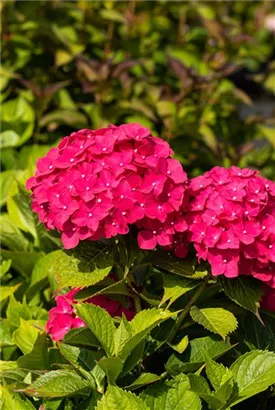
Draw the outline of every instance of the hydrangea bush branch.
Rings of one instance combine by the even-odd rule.
[[[274,244],[275,232],[275,184],[261,177],[256,170],[248,169],[215,167],[201,176],[189,179],[167,142],[151,135],[150,130],[137,124],[125,124],[96,130],[80,130],[63,139],[59,145],[38,161],[35,175],[27,181],[27,188],[32,190],[32,208],[46,228],[60,232],[64,248],[52,253],[50,270],[56,281],[57,292],[65,292],[55,298],[56,305],[50,310],[46,328],[52,340],[48,341],[81,375],[74,373],[75,381],[88,396],[87,405],[77,399],[78,393],[72,393],[83,408],[112,409],[111,402],[124,400],[139,409],[161,408],[175,388],[186,389],[185,400],[194,400],[194,409],[200,409],[203,401],[208,409],[228,408],[268,388],[275,380],[275,354],[251,349],[251,342],[246,342],[251,350],[242,356],[242,352],[235,350],[245,329],[242,321],[248,314],[254,327],[265,325],[267,333],[274,308],[275,268]],[[49,393],[47,381],[69,377],[60,364],[60,370],[50,371],[45,379],[41,376],[25,389],[25,393],[39,397],[61,397],[62,392]],[[257,362],[267,364],[260,381],[252,375],[249,383],[255,387],[250,391],[242,385],[242,366],[257,366]],[[228,369],[213,361],[227,352],[232,363],[236,355],[241,357]],[[81,355],[91,356],[89,360],[96,360],[88,372],[78,362]],[[213,374],[218,371],[226,374],[226,380],[217,384]],[[258,337],[256,349],[269,349],[270,339],[260,343]],[[162,394],[164,402],[157,403],[153,397],[155,388]],[[210,390],[206,377],[215,390]],[[137,389],[137,394],[128,393]]]

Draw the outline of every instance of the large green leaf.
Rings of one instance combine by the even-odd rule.
[[[195,306],[190,309],[190,314],[193,320],[203,326],[208,330],[214,333],[218,334],[224,339],[230,333],[237,329],[238,323],[234,315],[230,312],[224,309],[220,308],[204,308],[200,309]]]
[[[115,341],[115,354],[118,355],[121,350],[122,347],[126,342],[132,335],[133,331],[131,326],[124,316],[123,316],[119,325],[117,329],[116,328],[115,338],[114,343]]]
[[[124,387],[128,390],[134,390],[146,385],[153,383],[154,383],[160,380],[160,376],[157,375],[152,373],[142,373],[137,379],[130,384]]]
[[[107,391],[101,400],[98,404],[95,410],[122,410],[120,409],[127,410],[150,410],[142,400],[134,394],[126,391],[114,386],[109,385]]]
[[[217,391],[227,380],[232,378],[233,376],[231,371],[220,363],[217,363],[210,358],[210,357],[206,355],[206,372],[207,376],[211,383],[214,389]]]
[[[1,410],[35,410],[36,408],[30,401],[30,400],[25,397],[24,396],[17,393],[15,393],[7,389],[6,387],[0,386],[1,396]]]
[[[275,318],[273,318],[267,314],[261,313],[264,325],[254,316],[249,315],[244,315],[240,320],[240,330],[242,339],[247,346],[252,350],[260,349],[265,350],[275,351]]]
[[[152,386],[148,387],[144,393],[143,392],[141,396],[145,403],[151,410],[155,410],[159,409],[164,410],[201,410],[201,402],[199,396],[194,392],[190,390],[190,385],[188,377],[185,375],[178,375],[173,381],[161,382],[156,383]]]
[[[196,287],[200,284],[199,282],[191,279],[178,276],[178,275],[167,273],[163,275],[164,287],[164,294],[159,306],[169,301],[167,308],[176,300],[183,295]]]
[[[91,304],[86,304],[84,303],[75,305],[76,310],[79,317],[84,321],[101,344],[108,356],[110,356],[114,353],[115,345],[114,339],[116,330],[115,326],[111,317],[106,311],[106,310],[98,306]]]
[[[21,284],[20,283],[13,286],[1,286],[0,301],[1,302],[3,301],[13,294],[19,288]]]
[[[150,259],[154,265],[163,270],[185,277],[195,279],[201,279],[207,275],[207,271],[200,271],[196,272],[194,265],[194,260],[190,261],[185,259],[180,259],[174,256],[173,254],[166,251],[157,251],[152,254],[151,259]]]
[[[102,356],[101,352],[95,352],[91,350],[86,349],[82,347],[71,346],[67,344],[63,343],[59,347],[62,354],[89,382],[90,386],[94,389],[96,389],[96,381],[91,371],[97,366],[97,362]]]
[[[80,327],[82,328],[75,328],[70,330],[65,336],[62,342],[72,345],[88,346],[93,347],[101,347],[101,345],[89,328],[85,327]]]
[[[209,336],[195,339],[191,340],[188,346],[185,351],[181,354],[175,354],[171,355],[166,365],[167,371],[173,375],[183,372],[192,372],[198,370],[205,362],[205,352],[211,358],[215,359],[221,356],[228,351],[234,347],[227,342],[222,341],[219,337],[212,335],[214,336]]]
[[[109,383],[112,384],[115,382],[121,372],[123,368],[123,364],[122,360],[117,357],[111,357],[107,358],[102,358],[102,359],[98,361],[98,364],[103,371],[104,371],[107,376]]]
[[[156,309],[148,309],[140,312],[136,315],[130,323],[132,333],[130,339],[125,339],[124,344],[122,344],[119,353],[122,359],[126,359],[133,349],[148,335],[151,330],[164,321],[175,315],[175,312],[170,312],[166,310]]]
[[[26,303],[25,299],[24,298],[23,303],[21,303],[16,300],[15,299],[13,295],[11,295],[9,301],[9,302],[6,313],[9,324],[15,327],[16,327],[20,326],[20,322],[21,318],[28,320],[32,318],[31,312],[29,308]]]
[[[92,242],[88,241],[88,243],[82,244],[70,251],[56,251],[53,258],[51,271],[53,274],[60,288],[67,286],[78,287],[84,287],[93,285],[102,280],[108,275],[112,268],[113,263],[112,256],[108,248],[104,245],[97,242]]]
[[[13,330],[12,326],[7,319],[1,319],[0,326],[0,347],[5,347],[14,346],[14,343],[12,337],[12,333],[14,329]]]
[[[30,353],[25,354],[24,356],[20,356],[17,361],[19,367],[24,368],[22,369],[36,370],[40,371],[49,369],[49,357],[48,352],[47,339],[45,334],[39,334]]]
[[[209,409],[216,410],[223,408],[224,406],[225,401],[221,400],[219,400],[216,396],[216,392],[211,392],[211,391],[207,382],[202,376],[195,374],[189,374],[188,376],[190,383],[190,389],[194,392],[198,394],[202,399],[208,403],[209,407]]]
[[[35,397],[49,397],[47,398],[65,397],[73,395],[86,395],[88,392],[87,388],[89,383],[83,379],[76,373],[72,371],[64,370],[57,370],[55,371],[51,371],[45,374],[40,377],[31,385],[26,389],[26,393]]]
[[[95,352],[91,350],[86,349],[82,347],[71,346],[67,344],[63,343],[61,343],[59,347],[62,354],[70,363],[78,369],[82,368],[87,371],[88,371],[92,370],[95,366],[97,361],[101,356],[100,352]]]
[[[219,277],[219,282],[223,290],[228,297],[236,303],[242,307],[256,314],[257,316],[259,306],[263,291],[261,284],[257,281],[252,278],[242,277],[244,276],[239,276],[233,280],[223,277]]]
[[[13,340],[15,343],[21,350],[24,354],[30,353],[32,350],[37,339],[39,332],[39,330],[33,326],[30,322],[26,321],[22,318],[20,318],[20,325],[15,331],[13,334]]]
[[[256,351],[249,352],[237,359],[230,368],[232,372],[238,388],[236,394],[230,399],[230,403],[227,403],[231,406],[235,405],[240,402],[265,390],[270,386],[275,383],[275,355],[273,352],[254,350]]]

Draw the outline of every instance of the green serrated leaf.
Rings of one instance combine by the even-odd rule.
[[[28,353],[23,356],[19,357],[17,361],[18,367],[31,370],[49,370],[49,363],[47,345],[47,339],[45,334],[39,334],[34,344],[32,351]]]
[[[112,319],[110,315],[106,311],[106,310],[98,306],[91,304],[87,304],[76,304],[75,307],[77,311],[78,316],[84,321],[101,344],[105,351],[108,356],[113,355],[115,350],[115,344],[114,340],[116,329]]]
[[[129,385],[128,385],[124,387],[128,389],[126,390],[134,390],[146,385],[153,383],[154,383],[160,380],[160,378],[158,375],[151,373],[142,373],[136,380]]]
[[[260,302],[263,292],[262,287],[258,280],[253,280],[253,278],[248,278],[240,276],[233,280],[223,277],[219,277],[219,282],[223,290],[228,297],[236,303],[242,307],[248,310],[257,315],[258,315],[258,311]]]
[[[202,279],[207,275],[207,271],[198,271],[197,273],[194,266],[195,262],[194,260],[179,259],[172,254],[165,251],[156,251],[152,253],[151,260],[153,264],[159,268],[178,275],[189,278],[196,279]]]
[[[12,339],[13,328],[11,324],[7,319],[1,319],[0,326],[0,345],[1,347],[5,347],[14,346],[14,343]]]
[[[204,308],[200,309],[193,305],[190,311],[190,315],[194,321],[200,324],[210,331],[214,333],[218,334],[224,339],[230,333],[237,329],[238,323],[234,315],[230,312],[224,309],[220,308]]]
[[[122,371],[120,375],[120,377],[123,377],[124,376],[132,370],[135,366],[139,364],[139,363],[142,359],[144,354],[145,342],[144,338],[131,352],[124,362],[124,366]]]
[[[171,355],[165,367],[170,374],[175,375],[182,372],[193,372],[197,370],[204,364],[205,360],[205,353],[207,353],[209,357],[215,359],[221,356],[228,351],[234,347],[227,342],[222,341],[219,337],[213,335],[201,338],[191,340],[186,350],[181,354],[175,354]]]
[[[11,266],[11,262],[13,262],[9,259],[7,260],[1,260],[0,269],[0,278],[3,278],[9,270]],[[2,259],[2,254],[1,257]]]
[[[8,361],[0,360],[0,372],[3,373],[3,372],[15,369],[18,367],[16,361]]]
[[[265,390],[270,386],[275,383],[275,355],[273,352],[254,350],[256,351],[249,352],[243,355],[236,360],[230,368],[232,372],[238,388],[236,394],[230,400],[228,405],[233,406],[240,402]]]
[[[164,287],[164,294],[162,299],[159,305],[160,306],[169,301],[167,308],[173,303],[180,297],[191,290],[199,286],[199,282],[191,279],[178,276],[178,275],[166,273],[163,277]]]
[[[188,376],[190,384],[190,389],[195,392],[199,394],[199,395],[204,394],[211,394],[211,391],[209,386],[205,378],[199,375],[195,374],[189,374]]]
[[[106,393],[98,404],[95,410],[122,410],[120,409],[127,410],[150,410],[142,400],[142,399],[138,397],[134,394],[126,391],[114,386],[109,385]]]
[[[39,333],[38,329],[35,328],[30,322],[26,321],[22,318],[20,318],[20,325],[15,331],[13,334],[13,340],[15,344],[19,347],[24,354],[30,353],[32,350]]]
[[[36,409],[32,403],[25,397],[24,396],[17,393],[15,393],[9,390],[6,387],[0,386],[1,398],[1,410],[34,410]]]
[[[137,345],[151,330],[159,324],[173,316],[176,312],[169,312],[166,310],[156,309],[152,309],[144,310],[140,312],[134,317],[130,323],[131,324],[132,334],[131,338],[125,341],[124,345],[121,346],[120,355],[124,360]]]
[[[83,244],[70,251],[56,251],[52,264],[51,272],[52,272],[60,288],[67,286],[78,287],[86,287],[97,283],[102,280],[108,275],[112,268],[113,263],[111,254],[107,247],[97,242],[90,242],[87,244]]]
[[[21,285],[21,283],[19,283],[13,286],[1,286],[0,298],[0,302],[4,301],[6,299],[10,296],[15,293],[15,292]]]
[[[7,313],[6,313],[9,324],[15,327],[21,326],[20,325],[20,319],[22,318],[26,320],[30,320],[32,316],[30,310],[26,304],[25,299],[22,304],[16,300],[15,299],[13,295],[11,295],[9,301],[9,303],[7,309]]]
[[[91,350],[86,349],[82,347],[71,346],[65,343],[61,343],[59,347],[61,354],[74,366],[78,369],[82,368],[87,371],[89,371],[93,369],[100,358],[102,356],[99,352],[95,352]]]
[[[51,371],[45,374],[40,377],[24,391],[28,394],[35,397],[49,397],[47,398],[65,397],[73,395],[87,395],[88,391],[87,389],[88,383],[76,373],[72,371],[64,370],[58,370],[54,371]]]
[[[81,372],[84,377],[88,380],[92,388],[96,389],[96,381],[91,372],[97,364],[97,360],[103,355],[99,352],[96,352],[86,349],[78,347],[68,345],[68,344],[63,343],[59,346],[61,354],[75,367],[75,368]]]
[[[163,410],[201,410],[201,402],[199,396],[194,392],[190,390],[190,385],[188,377],[185,375],[179,375],[172,381],[162,382],[158,382],[151,386],[146,389],[141,395],[142,398],[147,406],[152,410],[160,409]]]
[[[243,334],[242,339],[247,346],[252,350],[260,349],[265,350],[275,351],[275,334],[274,330],[275,326],[275,320],[267,314],[263,313],[262,314],[264,325],[254,316],[247,317],[247,315],[243,316],[240,320],[240,330]]]
[[[114,383],[123,369],[123,364],[122,360],[117,357],[110,357],[108,358],[103,358],[99,360],[98,364],[100,367],[105,373],[107,375],[108,381],[110,384],[114,384]]]
[[[101,347],[101,345],[89,328],[85,327],[83,328],[79,328],[71,329],[65,336],[63,340],[64,343],[72,345],[90,346],[93,347]]]
[[[205,357],[206,368],[206,372],[207,376],[211,383],[214,389],[217,391],[227,380],[232,378],[232,372],[222,364],[217,363],[214,361],[206,354]]]
[[[121,349],[121,348],[132,335],[132,329],[131,325],[127,322],[126,318],[123,316],[120,323],[119,327],[116,330],[114,342],[115,344],[115,355],[118,355]]]
[[[169,345],[171,347],[176,351],[181,354],[182,353],[185,351],[189,343],[189,340],[187,335],[185,336],[184,336],[180,342],[175,345],[172,345],[170,342]]]

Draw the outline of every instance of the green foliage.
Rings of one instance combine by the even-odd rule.
[[[256,350],[252,352],[249,352],[239,358],[230,368],[232,372],[238,388],[236,393],[230,400],[230,405],[234,405],[266,389],[270,386],[275,383],[275,354],[272,352]]]
[[[77,286],[83,287],[93,285],[105,278],[111,270],[113,262],[111,253],[107,246],[102,245],[98,243],[89,242],[91,243],[82,244],[71,251],[56,251],[52,260],[52,272],[57,282],[59,288],[66,286],[78,287]]]
[[[159,382],[152,386],[146,389],[142,396],[146,405],[152,410],[158,409],[169,410],[198,410],[202,409],[200,400],[197,394],[193,392],[189,389],[190,386],[188,378],[186,375],[178,375],[173,381],[163,382]]]
[[[96,410],[119,410],[122,408],[126,410],[149,410],[149,409],[142,400],[135,395],[136,394],[131,393],[110,385],[108,388],[106,393],[102,399],[97,405]]]
[[[238,277],[233,281],[226,278],[220,278],[219,281],[223,290],[227,296],[240,306],[258,315],[259,303],[263,294],[263,290],[261,288],[258,283],[251,278],[242,277]]]
[[[203,326],[208,330],[214,333],[218,334],[224,339],[230,333],[237,329],[238,324],[236,319],[232,313],[224,309],[220,308],[207,308],[199,309],[194,305],[190,310],[190,314],[193,320]]]
[[[27,393],[36,397],[46,397],[53,398],[79,394],[83,394],[87,391],[88,383],[77,374],[76,372],[64,370],[58,370],[54,371],[51,371],[41,376],[32,384],[26,389]]]

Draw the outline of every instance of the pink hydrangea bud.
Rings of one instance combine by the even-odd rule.
[[[80,289],[81,288],[75,288],[69,292],[56,298],[56,306],[49,311],[49,318],[46,327],[47,332],[50,334],[53,340],[58,341],[62,340],[69,330],[75,328],[83,327],[87,325],[76,315],[72,305],[77,303],[75,296]],[[135,316],[135,312],[121,306],[117,301],[109,299],[103,295],[100,295],[89,298],[86,302],[102,307],[112,316],[116,316],[121,317],[123,312],[129,321]]]

